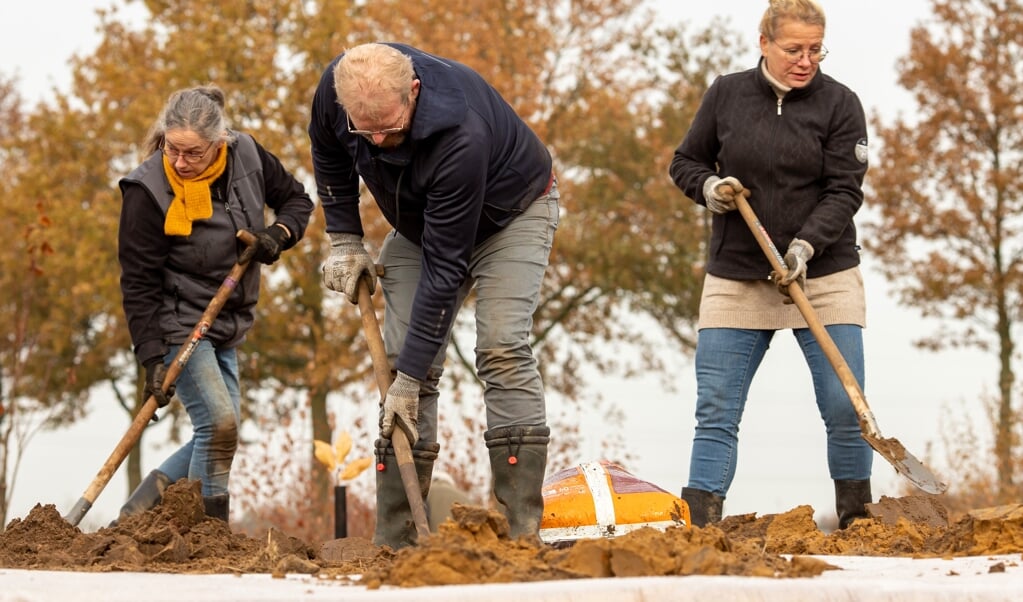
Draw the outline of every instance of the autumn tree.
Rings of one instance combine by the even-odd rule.
[[[26,309],[23,299],[15,293],[4,296],[0,302],[0,319],[13,326],[0,341],[0,525],[5,524],[8,504],[18,468],[18,458],[27,438],[25,421],[21,414],[22,403],[18,399],[20,375],[26,366],[19,359],[21,350],[26,346],[24,331]],[[6,174],[13,174],[18,161],[17,141],[24,127],[24,117],[14,81],[0,75],[0,168]],[[30,219],[37,208],[22,208],[13,218],[0,221],[0,235],[6,240],[17,240],[30,237],[33,228],[40,228],[46,224],[46,215],[37,215],[35,220]],[[35,272],[31,255],[19,258],[5,253],[0,259],[0,287],[7,291],[17,292],[16,282]],[[10,179],[4,178],[0,183],[0,199],[10,198]],[[3,209],[12,211],[16,209],[4,203]]]
[[[869,184],[877,201],[872,208],[878,217],[869,227],[864,246],[877,255],[882,273],[892,282],[902,304],[918,309],[923,316],[941,319],[941,328],[917,343],[925,349],[971,347],[992,353],[998,360],[997,398],[992,416],[995,474],[963,479],[963,489],[987,487],[1001,504],[1020,499],[1020,424],[1015,373],[1017,339],[1023,316],[1023,83],[1023,4],[1013,0],[932,0],[933,17],[912,30],[909,54],[899,62],[899,83],[913,94],[915,106],[911,116],[901,116],[887,124],[873,116],[881,149],[878,162],[869,173]]]
[[[141,143],[170,91],[210,81],[226,90],[230,125],[252,134],[311,185],[306,127],[312,92],[325,66],[347,46],[377,39],[398,39],[469,64],[489,79],[552,148],[562,194],[563,217],[533,330],[547,388],[571,402],[559,425],[561,445],[556,462],[574,464],[578,413],[624,413],[620,400],[601,400],[579,367],[626,374],[661,369],[664,353],[690,350],[701,277],[706,224],[703,212],[681,196],[667,177],[667,165],[712,75],[730,70],[731,47],[721,26],[691,35],[681,26],[658,26],[642,0],[521,0],[497,5],[481,0],[425,3],[267,0],[221,2],[216,12],[196,0],[149,0],[142,24],[121,18],[116,8],[100,12],[101,45],[91,54],[75,58],[72,91],[39,108],[33,135],[51,139],[24,167],[39,185],[9,198],[23,209],[61,179],[74,181],[76,204],[60,206],[62,219],[53,221],[53,238],[81,240],[90,262],[60,271],[62,286],[81,288],[79,324],[105,325],[102,369],[83,384],[136,382],[121,314],[114,244],[120,202],[115,182],[141,160]],[[364,428],[367,437],[375,435],[375,392],[356,309],[321,286],[319,266],[326,252],[321,213],[317,211],[304,241],[271,268],[266,268],[258,319],[241,354],[250,415],[266,424],[308,419],[311,437],[327,441],[336,426]],[[455,399],[475,398],[480,390],[471,370],[472,327],[459,323],[450,358]],[[677,344],[676,350],[654,349],[633,318],[645,313]],[[370,245],[385,228],[368,197],[363,204]],[[338,417],[327,407],[330,394],[352,395],[355,404]],[[628,459],[627,445],[602,432],[611,443],[606,453]],[[478,444],[480,423],[466,420],[463,426]],[[126,395],[125,410],[137,413],[140,397]],[[138,457],[134,455],[129,487],[138,481]],[[68,262],[68,249],[58,249],[59,262]],[[306,456],[313,467],[311,444]]]
[[[117,269],[111,269],[115,253],[110,241],[117,222],[101,211],[102,191],[109,186],[103,162],[106,153],[87,120],[78,121],[68,105],[59,101],[26,114],[5,81],[0,90],[4,126],[0,136],[0,166],[5,174],[0,190],[5,251],[0,258],[0,284],[4,292],[0,315],[7,326],[0,348],[0,381],[3,385],[0,402],[5,408],[0,426],[3,453],[0,459],[0,482],[4,488],[0,518],[6,518],[7,503],[16,476],[20,454],[36,430],[64,425],[85,415],[87,394],[94,387],[111,384],[115,387],[124,373],[127,339],[111,308],[109,291],[116,285]],[[72,138],[65,137],[64,132],[76,132]]]

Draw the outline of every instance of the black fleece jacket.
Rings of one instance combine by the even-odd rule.
[[[780,100],[758,66],[752,69],[719,77],[708,90],[684,140],[676,150],[669,170],[674,183],[691,199],[704,206],[703,184],[712,175],[736,177],[751,192],[750,205],[782,254],[794,237],[811,243],[816,253],[808,264],[807,276],[811,278],[838,272],[860,264],[853,217],[863,202],[862,183],[867,167],[867,134],[865,117],[859,99],[850,89],[819,71],[807,87],[791,90]],[[764,279],[771,271],[770,265],[737,210],[713,217],[707,271],[715,276],[739,280]]]
[[[165,355],[170,345],[187,342],[205,310],[234,264],[239,260],[242,246],[235,235],[240,228],[256,232],[265,227],[265,207],[273,210],[275,221],[286,226],[292,234],[284,248],[292,248],[303,236],[314,205],[302,185],[283,166],[278,159],[247,134],[239,133],[229,147],[227,170],[210,186],[214,213],[209,219],[194,221],[190,236],[171,236],[164,233],[165,215],[174,195],[164,173],[161,152],[154,153],[118,183],[123,196],[118,237],[123,306],[137,359],[144,365]],[[260,268],[254,262],[238,284],[204,337],[218,348],[229,348],[241,343],[253,322],[259,292]]]

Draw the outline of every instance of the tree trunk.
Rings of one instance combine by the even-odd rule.
[[[6,467],[7,453],[7,438],[4,436],[0,438],[0,450],[3,450],[0,454],[0,532],[3,531],[7,522],[8,501],[7,492],[7,471]]]
[[[1014,470],[1012,438],[1015,421],[1012,405],[1012,396],[1014,385],[1014,375],[1011,364],[1014,348],[1014,344],[1010,332],[1010,325],[1002,302],[999,308],[999,318],[997,329],[999,336],[1000,355],[999,398],[997,415],[994,427],[994,442],[997,473],[997,495],[1000,503],[1008,503],[1014,501]]]
[[[312,426],[312,436],[313,440],[325,441],[333,445],[331,426],[328,419],[326,401],[328,393],[321,387],[315,387],[310,390],[310,410]],[[323,508],[333,508],[333,485],[330,474],[321,467],[313,452],[312,446],[310,446],[309,455],[309,463],[312,474],[312,493],[315,497],[314,507]],[[325,540],[333,539],[334,530],[321,535]],[[329,523],[333,530],[333,519]]]

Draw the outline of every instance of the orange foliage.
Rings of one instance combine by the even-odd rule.
[[[92,373],[76,367],[79,387],[105,381],[135,387],[119,297],[115,246],[109,244],[118,224],[119,199],[114,182],[140,160],[140,144],[170,91],[208,81],[225,89],[230,126],[252,134],[296,173],[311,181],[306,129],[312,92],[325,65],[347,46],[371,40],[399,40],[469,64],[489,79],[553,150],[562,198],[562,218],[543,295],[534,320],[534,341],[547,389],[566,403],[550,417],[556,434],[551,466],[574,465],[580,437],[599,436],[607,457],[627,464],[629,443],[614,433],[579,433],[578,414],[596,412],[618,425],[625,410],[616,400],[604,400],[584,373],[629,374],[665,370],[666,351],[689,352],[701,281],[705,224],[701,211],[677,193],[667,176],[667,164],[711,76],[730,69],[731,46],[723,26],[688,37],[683,27],[655,24],[643,0],[519,0],[497,3],[476,0],[355,2],[342,0],[225,0],[214,10],[199,0],[146,0],[147,18],[136,24],[121,20],[116,8],[101,12],[100,45],[93,53],[75,58],[72,93],[57,96],[33,115],[24,147],[24,184],[1,200],[26,208],[40,198],[52,219],[56,253],[38,267],[53,275],[45,295],[69,302],[58,323],[65,342],[69,323],[88,336]],[[288,420],[308,428],[300,440],[331,439],[331,397],[355,392],[345,426],[370,438],[376,427],[376,404],[368,358],[354,308],[322,288],[319,266],[326,252],[321,213],[315,214],[305,239],[266,274],[258,317],[240,357],[246,395],[246,419],[271,440]],[[290,456],[271,446],[260,464],[241,460],[234,479],[244,509],[296,507],[291,489],[319,502],[308,508],[311,517],[328,502],[329,482],[317,471],[311,448],[289,441]],[[452,399],[443,399],[447,458],[482,457],[482,447],[479,389],[472,368],[473,332],[462,322],[456,328],[447,375]],[[304,465],[288,491],[263,491],[265,471],[276,455]],[[633,314],[649,316],[677,348],[668,350],[650,345],[648,333],[634,327]],[[483,498],[489,480],[484,466],[449,466]],[[371,253],[385,228],[367,197],[363,210]],[[50,366],[84,365],[76,354],[61,349]],[[136,450],[129,459],[134,483],[141,465]],[[136,406],[119,393],[128,412]]]
[[[864,239],[865,247],[879,257],[881,270],[894,285],[902,303],[917,308],[922,315],[942,319],[941,328],[917,343],[931,350],[969,346],[993,353],[998,359],[997,396],[991,420],[995,469],[990,476],[994,500],[1017,500],[1021,458],[1018,392],[1015,378],[1017,335],[1023,316],[1023,196],[1023,172],[1018,149],[1023,145],[1023,123],[1018,108],[1023,105],[1023,75],[1017,67],[1023,47],[1023,14],[1018,3],[989,0],[933,1],[934,19],[912,30],[909,54],[899,61],[899,83],[912,93],[917,105],[911,116],[901,116],[888,125],[876,115],[873,120],[881,146],[877,164],[868,172],[869,206],[877,216]],[[951,482],[963,484],[963,494],[978,490],[979,483],[965,474]]]

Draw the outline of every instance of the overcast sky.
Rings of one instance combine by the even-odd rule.
[[[725,514],[781,512],[801,504],[812,504],[819,514],[833,512],[833,492],[825,464],[823,428],[813,402],[808,372],[790,333],[782,332],[777,337],[755,381],[742,427],[738,474],[725,506]],[[976,408],[975,397],[994,388],[996,369],[995,359],[968,352],[925,353],[910,346],[912,340],[936,328],[912,311],[898,307],[883,280],[872,269],[872,257],[864,256],[868,304],[868,327],[865,333],[867,377],[866,396],[884,436],[896,438],[912,453],[922,459],[930,444],[940,442],[939,425],[946,407],[957,413],[963,404]],[[895,67],[908,48],[910,28],[928,16],[930,4],[927,0],[827,0],[822,3],[829,19],[825,41],[830,53],[822,69],[857,92],[868,114],[877,112],[886,119],[912,111],[911,98],[896,85]],[[111,5],[105,0],[55,0],[39,2],[3,2],[0,15],[6,31],[0,38],[1,72],[20,77],[22,93],[30,99],[43,98],[54,85],[66,90],[70,74],[66,61],[73,52],[90,52],[97,42],[95,8]],[[25,516],[36,503],[54,503],[63,514],[79,498],[127,427],[127,419],[112,401],[96,396],[91,417],[75,427],[37,437],[24,460],[7,519]],[[628,468],[635,474],[677,494],[687,477],[695,393],[691,361],[683,358],[669,358],[678,376],[678,393],[666,395],[657,380],[613,381],[602,388],[628,406],[627,440],[638,461]],[[729,18],[735,36],[746,44],[739,64],[753,66],[758,56],[757,29],[766,0],[715,0],[711,2],[655,1],[664,19],[687,21],[694,32],[717,15]],[[106,488],[82,526],[104,524],[113,517],[126,495],[122,468]],[[904,481],[875,453],[874,495],[898,495]],[[594,453],[604,425],[597,421],[586,425],[586,453]],[[144,472],[156,466],[165,453],[146,449]],[[580,463],[599,458],[581,456]]]

